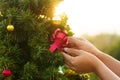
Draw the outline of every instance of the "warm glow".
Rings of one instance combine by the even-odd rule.
[[[58,17],[57,15],[53,17],[52,20],[60,20],[61,22],[61,18],[58,14]]]
[[[77,26],[76,28],[74,24],[76,19],[76,23],[78,19],[76,18],[74,21],[73,19],[76,14],[75,15],[73,11],[74,11],[75,8],[76,10],[76,5],[74,8],[73,2],[70,2],[70,0],[65,0],[59,4],[56,8],[56,12],[55,15],[60,15],[64,13],[66,13],[69,19],[68,18],[68,23],[73,31],[73,32],[77,34],[77,30],[76,32],[77,28],[76,30]],[[74,26],[73,27],[73,25],[74,25]]]
[[[120,9],[119,11],[120,6],[119,3],[120,5],[120,0],[64,0],[57,8],[56,6],[56,11],[55,15],[59,15],[63,13],[64,12],[68,15],[69,21],[68,19],[68,24],[69,24],[73,31],[76,35],[87,34],[93,35],[103,32],[112,33],[116,33],[120,34]]]

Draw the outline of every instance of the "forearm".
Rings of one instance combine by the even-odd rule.
[[[107,67],[106,68],[106,64],[105,66],[102,62],[100,62],[96,69],[95,73],[99,76],[101,80],[120,80],[120,78]]]
[[[120,61],[119,61],[108,55],[102,52],[100,52],[96,54],[96,58],[97,57],[109,68],[116,74],[119,76],[120,76]]]

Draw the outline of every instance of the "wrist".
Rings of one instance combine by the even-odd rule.
[[[97,51],[94,51],[94,55],[98,58],[99,58],[101,54],[105,54],[101,51],[99,50],[95,50]]]
[[[95,58],[92,58],[92,62],[91,63],[93,68],[92,69],[93,72],[97,74],[97,73],[99,70],[99,68],[101,68],[103,64],[95,55],[92,56]]]
[[[99,61],[95,70],[97,71],[95,71],[96,75],[97,75],[103,80],[119,80],[120,78],[114,73],[101,61]]]
[[[97,74],[99,71],[100,70],[103,68],[104,63],[101,61],[96,57],[96,60],[94,60],[94,72]]]

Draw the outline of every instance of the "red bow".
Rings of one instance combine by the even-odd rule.
[[[53,52],[57,49],[60,50],[62,50],[63,47],[67,45],[67,36],[66,32],[59,29],[56,29],[54,33],[53,34],[52,33],[51,40],[53,43],[49,49],[52,53]]]

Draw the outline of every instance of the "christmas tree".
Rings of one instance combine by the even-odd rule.
[[[0,0],[0,80],[82,80],[81,78],[83,77],[84,80],[88,79],[84,76],[81,77],[78,73],[74,73],[75,77],[74,79],[70,76],[67,74],[71,72],[68,70],[69,71],[63,70],[67,72],[63,75],[58,72],[58,68],[59,66],[64,64],[62,57],[59,52],[58,50],[54,51],[53,53],[49,51],[50,46],[52,43],[50,37],[51,39],[51,34],[57,29],[66,30],[67,32],[67,36],[71,36],[73,34],[70,30],[70,26],[66,24],[68,19],[66,15],[64,14],[63,14],[59,16],[61,20],[57,20],[53,19],[55,10],[55,6],[59,4],[62,0]]]

